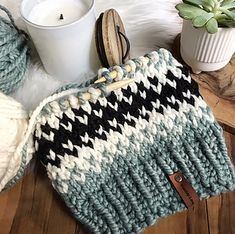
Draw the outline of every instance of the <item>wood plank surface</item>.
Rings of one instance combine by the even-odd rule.
[[[212,110],[217,121],[221,123],[220,124],[224,126],[227,131],[233,134],[235,134],[235,101],[230,101],[219,97],[206,88],[200,86],[200,92],[204,99],[208,105]]]
[[[0,234],[88,234],[88,231],[74,219],[58,195],[53,189],[46,174],[45,169],[37,162],[33,159],[22,181],[8,191],[4,192],[0,194]],[[171,216],[160,220],[159,222],[145,230],[142,234],[235,234],[235,193],[232,192],[206,200],[202,201],[192,209]],[[235,163],[235,136],[229,133],[225,132],[225,138],[229,152]]]

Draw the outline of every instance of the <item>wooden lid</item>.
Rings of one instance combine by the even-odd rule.
[[[96,45],[98,54],[101,62],[104,67],[109,67],[111,66],[125,63],[126,60],[130,58],[129,54],[130,46],[129,41],[126,36],[124,26],[120,17],[116,10],[110,9],[100,15],[96,23]]]

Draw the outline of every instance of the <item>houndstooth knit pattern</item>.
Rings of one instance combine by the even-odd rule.
[[[34,136],[36,153],[46,168],[53,186],[60,194],[77,219],[84,224],[94,233],[139,233],[146,227],[153,224],[160,218],[185,209],[184,203],[168,179],[168,176],[180,170],[202,199],[234,189],[235,181],[234,168],[227,154],[221,128],[215,120],[211,111],[201,97],[196,84],[191,78],[187,69],[177,62],[167,50],[161,49],[145,56],[126,62],[132,67],[132,72],[128,75],[123,66],[117,66],[109,70],[101,70],[100,75],[108,77],[112,69],[118,71],[120,80],[135,76],[136,81],[103,97],[94,97],[92,101],[81,101],[81,95],[74,91],[48,103],[38,116]]]

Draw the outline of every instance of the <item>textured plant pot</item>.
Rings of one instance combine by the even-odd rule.
[[[218,32],[214,34],[210,34],[203,28],[197,29],[193,27],[191,21],[184,20],[182,29],[181,38],[181,55],[183,59],[192,69],[193,73],[199,73],[202,71],[213,71],[218,70],[225,66],[230,60],[232,56],[235,51],[235,28],[219,28]]]

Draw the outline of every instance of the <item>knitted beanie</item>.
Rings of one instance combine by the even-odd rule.
[[[139,233],[146,227],[153,224],[160,218],[184,210],[190,202],[194,204],[197,200],[207,198],[235,188],[235,177],[234,168],[228,156],[221,128],[215,120],[211,111],[198,92],[197,84],[192,80],[187,69],[177,62],[167,50],[162,49],[126,63],[131,67],[131,72],[127,72],[124,66],[116,66],[100,74],[109,77],[112,70],[116,70],[120,79],[136,78],[135,82],[101,97],[92,96],[92,101],[84,101],[78,89],[74,88],[56,94],[48,99],[35,120],[34,138],[36,154],[45,166],[53,186],[59,193],[78,221],[86,225],[92,233]],[[182,185],[177,188],[177,183]],[[92,93],[92,89],[86,90]]]

